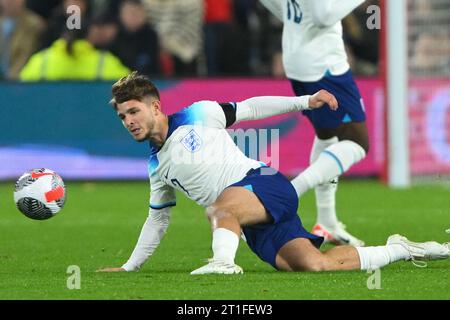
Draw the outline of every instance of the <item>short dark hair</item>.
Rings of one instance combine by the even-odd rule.
[[[147,97],[152,97],[160,99],[160,95],[158,90],[154,84],[150,81],[148,77],[141,75],[136,71],[118,80],[112,87],[112,92],[113,98],[110,102],[117,110],[117,104],[125,102],[131,100],[143,101]]]

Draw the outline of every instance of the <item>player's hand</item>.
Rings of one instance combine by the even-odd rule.
[[[321,90],[309,97],[309,107],[310,109],[314,109],[322,107],[324,104],[328,104],[331,110],[337,110],[338,106],[338,104],[337,100],[334,95],[325,90]]]
[[[102,268],[104,269],[100,269],[95,272],[125,272],[126,270],[122,268]]]

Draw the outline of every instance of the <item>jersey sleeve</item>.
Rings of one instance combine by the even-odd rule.
[[[170,219],[170,207],[157,210],[149,208],[149,215],[143,226],[135,248],[127,262],[121,267],[127,271],[138,271],[148,258],[152,255],[159,245],[165,234],[169,225]]]
[[[199,101],[190,106],[177,114],[177,121],[181,124],[199,124],[208,127],[223,129],[232,125],[236,120],[236,103],[232,102],[228,103],[219,103],[215,101]]]
[[[150,177],[150,205],[149,205],[151,209],[161,209],[177,205],[176,204],[176,199],[175,190],[170,186],[166,184],[162,181],[157,173],[153,173]]]

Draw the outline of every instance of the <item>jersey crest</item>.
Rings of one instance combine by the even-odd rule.
[[[185,148],[189,151],[193,153],[197,152],[201,147],[202,143],[200,136],[196,133],[194,129],[192,129],[182,138],[181,142]]]

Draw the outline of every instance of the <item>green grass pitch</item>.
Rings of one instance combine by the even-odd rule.
[[[172,220],[169,230],[155,254],[138,273],[95,273],[97,269],[103,267],[119,267],[126,261],[134,246],[148,211],[148,182],[117,182],[87,183],[66,181],[68,196],[66,207],[55,217],[46,221],[33,221],[24,216],[15,208],[12,198],[13,182],[0,183],[0,299],[290,299],[450,299],[450,260],[430,262],[427,268],[418,268],[407,262],[400,262],[381,269],[381,289],[368,289],[367,282],[371,274],[362,271],[318,273],[289,273],[277,272],[257,258],[241,240],[236,262],[244,268],[244,275],[228,276],[217,275],[203,276],[189,276],[190,271],[204,264],[203,259],[210,257],[211,233],[202,208],[179,194],[177,207],[173,209]],[[449,187],[421,185],[407,190],[392,190],[374,181],[347,180],[340,183],[337,202],[339,217],[346,223],[349,230],[364,239],[368,245],[384,244],[388,235],[400,233],[415,241],[436,240],[440,242],[450,241],[450,235],[444,232],[450,225],[450,206]],[[315,219],[313,191],[302,199],[299,211],[305,226],[311,228]],[[72,265],[80,266],[81,273],[81,289],[69,290],[67,286],[67,268]]]

